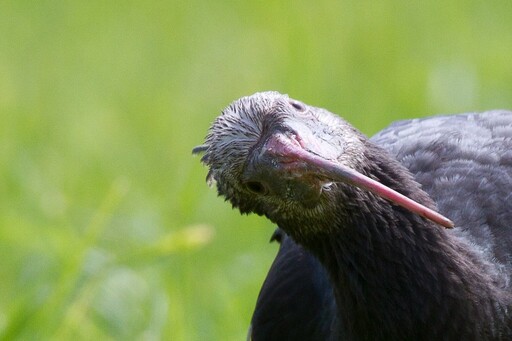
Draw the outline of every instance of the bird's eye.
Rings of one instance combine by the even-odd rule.
[[[255,194],[262,195],[264,195],[268,193],[268,191],[265,185],[260,182],[256,181],[249,181],[245,183],[246,186],[249,191]]]
[[[304,104],[298,101],[292,100],[289,101],[289,102],[291,106],[297,110],[297,111],[301,111],[301,112],[306,110],[306,108]]]

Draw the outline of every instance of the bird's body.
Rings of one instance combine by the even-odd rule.
[[[264,93],[240,99],[227,108],[210,130],[204,162],[210,166],[210,176],[217,181],[219,192],[243,212],[253,212],[265,215],[286,232],[281,247],[260,294],[252,322],[253,340],[292,339],[291,333],[296,333],[294,339],[512,339],[512,297],[511,293],[512,247],[512,113],[504,111],[450,116],[399,122],[382,131],[369,141],[344,121],[321,109],[307,106],[275,93]],[[423,205],[417,212],[393,196],[384,200],[360,175],[373,179]],[[446,221],[426,211],[437,206],[441,213],[453,219],[456,228],[448,231],[433,223]]]

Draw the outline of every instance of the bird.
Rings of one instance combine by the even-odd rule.
[[[311,106],[273,90],[239,98],[225,108],[212,124],[203,143],[192,150],[194,154],[203,153],[201,160],[208,168],[207,182],[217,187],[217,192],[243,214],[253,213],[264,216],[279,227],[272,238],[280,242],[280,248],[259,294],[248,337],[252,340],[402,340],[447,339],[504,340],[512,338],[512,112],[504,110],[441,116],[395,122],[370,139],[343,119],[322,108]]]

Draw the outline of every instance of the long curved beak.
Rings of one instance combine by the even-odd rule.
[[[300,142],[294,139],[288,137],[281,133],[276,133],[269,138],[265,145],[266,152],[286,162],[286,160],[304,163],[310,172],[314,172],[326,179],[333,182],[343,182],[371,192],[395,204],[405,208],[410,211],[447,228],[454,228],[454,223],[449,219],[437,212],[411,199],[388,187],[360,173],[355,170],[338,163],[323,158],[304,149]]]

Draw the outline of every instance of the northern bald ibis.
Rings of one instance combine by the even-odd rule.
[[[410,120],[395,123],[369,139],[341,118],[323,109],[310,106],[276,92],[262,92],[233,101],[212,124],[204,144],[194,148],[194,153],[204,152],[202,160],[209,168],[208,183],[216,183],[218,193],[243,213],[254,213],[265,216],[280,227],[274,239],[281,240],[281,247],[260,293],[252,321],[249,338],[255,340],[424,340],[512,339],[512,112],[502,110]]]

